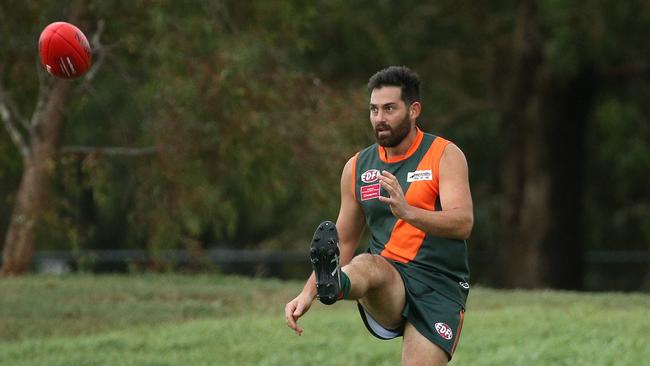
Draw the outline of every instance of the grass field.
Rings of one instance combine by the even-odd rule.
[[[379,341],[368,334],[360,320],[353,303],[346,302],[330,307],[315,305],[302,321],[305,331],[302,337],[295,336],[284,324],[283,305],[296,294],[303,283],[212,275],[190,276],[165,274],[160,275],[111,276],[73,275],[58,277],[40,276],[0,279],[0,365],[378,365],[399,365],[401,340]],[[609,293],[595,294],[543,291],[501,291],[478,288],[471,291],[462,338],[451,365],[648,365],[650,358],[650,295]]]

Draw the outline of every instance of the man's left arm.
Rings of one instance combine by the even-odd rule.
[[[407,203],[400,185],[395,176],[385,170],[380,177],[382,187],[388,192],[390,197],[379,197],[381,201],[389,204],[394,216],[399,218],[433,236],[443,237],[464,240],[468,238],[473,226],[473,207],[468,176],[468,166],[464,154],[455,144],[448,144],[441,158],[439,168],[439,195],[442,211],[431,211],[412,206]]]

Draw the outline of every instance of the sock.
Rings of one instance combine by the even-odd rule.
[[[341,291],[339,295],[339,299],[346,299],[348,298],[351,287],[351,283],[349,278],[345,272],[341,271],[339,273],[340,277],[341,287]]]

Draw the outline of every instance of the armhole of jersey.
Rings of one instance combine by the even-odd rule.
[[[439,168],[441,159],[444,153],[445,149],[450,142],[450,141],[443,138],[437,136],[433,142],[433,149],[434,149],[432,158],[432,166],[434,178],[437,186],[439,184]]]
[[[353,157],[352,160],[352,186],[354,199],[357,200],[356,191],[356,179],[357,175],[356,170],[356,165],[359,153],[358,151]]]

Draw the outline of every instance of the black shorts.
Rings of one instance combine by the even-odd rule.
[[[424,284],[404,276],[398,268],[405,285],[405,306],[402,312],[402,317],[416,328],[418,332],[443,349],[451,359],[458,343],[463,322],[465,309],[461,305]],[[403,325],[397,329],[387,329],[381,325],[358,303],[359,312],[367,329],[376,337],[382,339],[392,339],[403,335]]]

